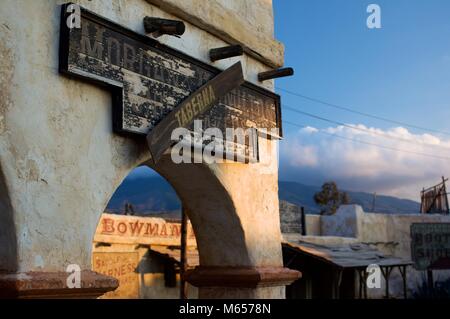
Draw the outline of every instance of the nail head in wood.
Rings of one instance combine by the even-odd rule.
[[[294,72],[293,68],[289,67],[287,68],[282,68],[268,71],[259,73],[258,75],[258,79],[259,81],[263,81],[276,78],[288,76],[292,76],[294,73]]]
[[[228,58],[236,56],[241,56],[243,53],[243,49],[242,45],[233,45],[229,46],[211,49],[209,53],[210,57],[210,60],[213,62],[219,60]]]

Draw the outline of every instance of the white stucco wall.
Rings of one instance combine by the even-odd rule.
[[[112,194],[123,179],[134,167],[150,159],[145,142],[113,135],[111,116],[111,97],[108,91],[83,81],[63,77],[58,72],[58,56],[60,4],[65,1],[2,0],[0,4],[0,139],[0,169],[4,177],[0,184],[1,197],[0,206],[7,209],[1,215],[3,234],[0,238],[1,254],[5,257],[0,268],[12,271],[64,271],[67,264],[76,263],[84,269],[91,267],[91,244],[98,220]],[[189,199],[189,186],[195,188],[205,182],[182,174],[171,176],[170,169],[160,170],[175,185],[184,189],[180,194],[183,200],[193,200],[192,209],[207,211],[208,218],[200,216],[192,219],[198,229],[204,226],[210,233],[217,229],[216,236],[223,241],[201,239],[199,246],[202,262],[208,264],[282,266],[278,209],[276,142],[261,139],[261,147],[267,147],[260,164],[222,164],[205,167],[205,176],[215,176],[216,181],[228,194],[230,202],[227,212],[222,211],[224,206],[211,204],[212,209],[194,202],[204,200],[206,186]],[[143,0],[114,1],[110,0],[82,0],[73,2],[142,34],[144,16],[176,18]],[[181,38],[161,37],[160,41],[208,63],[208,50],[228,44],[206,31],[186,22],[186,33]],[[246,55],[240,58],[233,58],[213,63],[222,70],[238,60],[242,61],[246,80],[257,83],[257,73],[270,68]],[[263,8],[250,6],[239,0],[226,0],[226,6],[240,17],[254,19],[260,10],[271,10],[270,1],[264,1]],[[273,32],[273,20],[263,20],[258,23],[263,32]],[[223,227],[232,227],[238,234],[230,233],[225,239]],[[211,225],[210,220],[217,215],[217,225]],[[273,81],[266,81],[264,85],[270,89]],[[241,240],[239,249],[233,249],[237,242]]]

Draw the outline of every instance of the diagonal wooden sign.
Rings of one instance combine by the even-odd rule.
[[[179,127],[188,128],[198,116],[205,113],[219,101],[219,99],[240,86],[244,81],[241,62],[237,62],[232,66],[227,69],[207,82],[177,106],[148,133],[147,140],[153,160],[156,163],[162,155],[174,142],[171,137],[173,130]]]

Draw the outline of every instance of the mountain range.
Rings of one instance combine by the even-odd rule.
[[[181,204],[175,192],[169,183],[161,177],[157,176],[145,176],[145,177],[126,178],[116,191],[107,206],[107,211],[119,213],[123,211],[125,203],[129,203],[133,205],[135,213],[142,214],[149,214],[165,212],[167,214],[173,216],[178,214]],[[369,193],[349,191],[350,203],[361,205],[366,212],[393,213],[412,214],[419,213],[420,207],[420,203],[411,200],[398,198],[390,196],[378,195],[375,198],[375,204],[373,210],[374,199],[374,195]],[[294,182],[279,181],[279,198],[294,204],[305,208],[306,213],[316,214],[320,213],[320,209],[314,201],[313,197],[316,192],[320,191],[321,186],[312,186]]]

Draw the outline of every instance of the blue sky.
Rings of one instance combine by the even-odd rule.
[[[373,113],[423,126],[430,126],[450,133],[450,1],[446,0],[415,1],[411,0],[368,1],[352,0],[274,0],[275,24],[276,38],[285,44],[285,65],[294,67],[296,73],[294,77],[277,80],[276,86],[301,92],[305,94],[338,104],[347,105],[362,111]],[[343,121],[360,122],[382,128],[389,128],[390,124],[360,117],[282,94],[284,103]],[[369,3],[378,3],[381,8],[382,29],[371,29],[366,28],[366,8]],[[309,124],[323,125],[325,123],[307,119]]]
[[[284,124],[285,138],[281,143],[280,179],[297,181],[307,184],[320,184],[328,179],[334,179],[343,187],[348,189],[383,193],[416,199],[422,186],[439,181],[440,176],[450,173],[450,114],[450,1],[442,0],[417,1],[411,0],[369,1],[351,0],[274,0],[275,28],[275,37],[285,44],[285,65],[295,68],[295,76],[276,80],[276,86],[329,102],[399,121],[448,132],[449,135],[426,132],[357,115],[312,102],[278,91],[282,98],[282,103],[319,116],[361,127],[378,133],[372,134],[350,129],[283,110],[283,116],[291,121],[308,125],[320,131],[339,132],[348,138],[357,139],[408,151],[448,157],[448,161],[413,154],[401,153],[322,135],[313,130],[306,131]],[[366,25],[367,14],[366,9],[370,3],[377,3],[381,9],[382,29],[368,29]],[[396,139],[384,138],[384,134]]]
[[[295,68],[295,76],[276,80],[276,87],[287,89],[304,95],[386,118],[449,133],[441,134],[423,131],[350,113],[290,95],[278,90],[282,98],[282,104],[358,128],[354,129],[296,114],[284,108],[282,116],[292,122],[308,125],[306,130],[284,124],[285,139],[280,143],[280,180],[288,180],[313,185],[319,185],[328,180],[335,180],[340,188],[357,191],[374,192],[418,200],[421,188],[439,182],[442,175],[450,176],[450,0],[389,0],[377,1],[347,0],[273,0],[275,21],[275,37],[285,45],[285,65]],[[368,29],[366,23],[369,13],[365,12],[370,3],[377,3],[381,9],[381,29]],[[370,144],[361,144],[347,139],[364,141]],[[140,176],[139,168],[133,176]],[[404,152],[392,151],[398,148]]]

